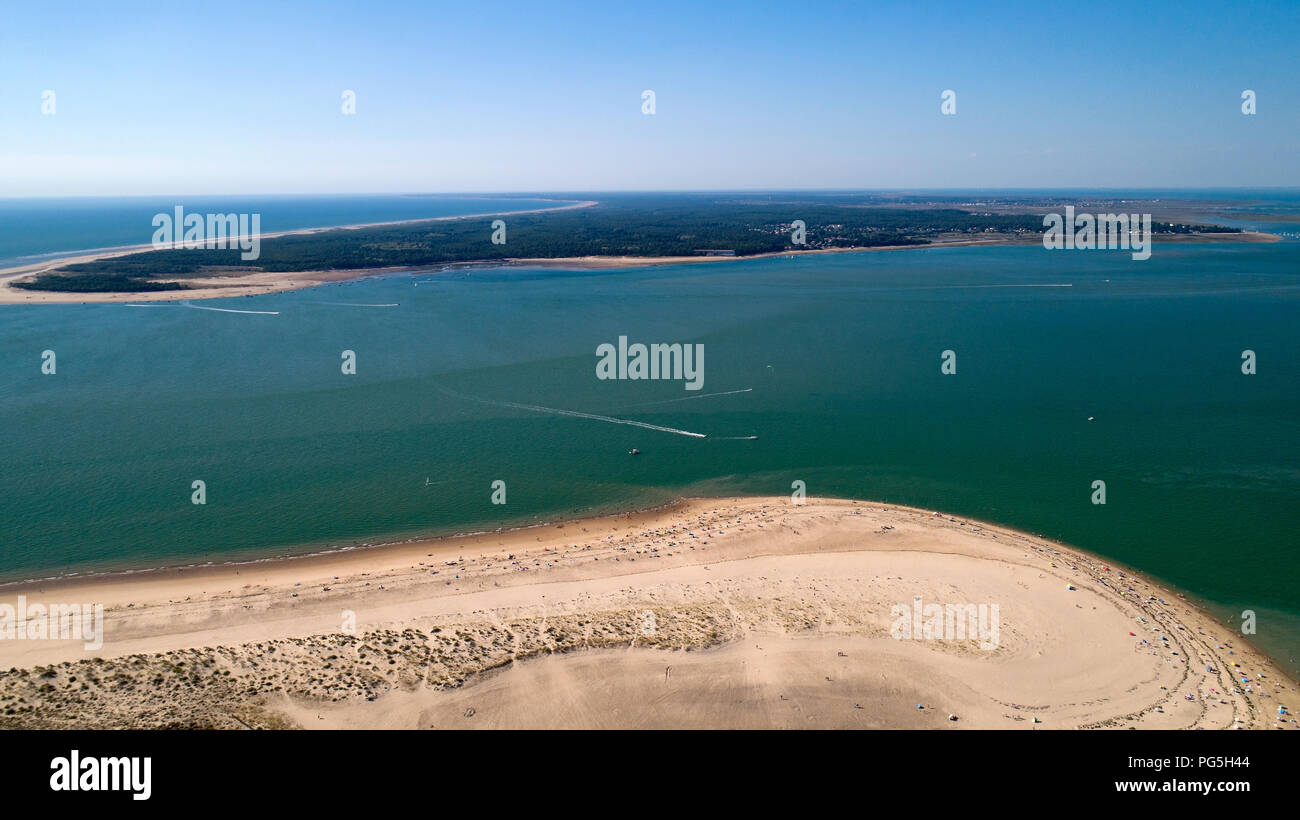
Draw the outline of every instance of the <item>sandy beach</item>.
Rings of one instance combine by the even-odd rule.
[[[303,289],[320,285],[380,276],[424,274],[481,267],[523,266],[574,269],[604,269],[706,263],[722,263],[793,255],[791,251],[743,256],[662,256],[658,257],[602,256],[539,258],[512,258],[451,263],[431,270],[428,266],[276,273],[266,272],[205,278],[190,277],[180,281],[188,286],[186,290],[88,293],[26,290],[14,287],[13,282],[70,264],[97,261],[152,249],[146,245],[61,259],[0,270],[0,304],[108,303],[188,300],[250,296]],[[963,235],[940,238],[926,245],[897,245],[801,250],[796,255],[850,253],[982,246],[1041,245],[1040,236],[1020,237],[969,238]],[[591,207],[596,201],[588,201],[552,208],[493,214],[309,229],[261,235],[264,240],[280,236],[435,221],[458,220]],[[1281,238],[1269,233],[1241,232],[1152,237],[1155,242],[1277,242]]]
[[[401,272],[403,268],[291,273],[259,273],[242,276],[227,276],[208,278],[189,278],[184,281],[192,288],[179,294],[175,291],[128,293],[66,293],[29,291],[13,287],[13,282],[70,265],[109,259],[154,250],[151,243],[98,250],[81,255],[61,257],[0,270],[0,304],[41,303],[85,303],[223,298],[246,296],[306,288],[325,283]],[[337,230],[352,230],[401,225],[531,214],[587,208],[598,204],[593,199],[551,207],[482,214],[439,217],[321,227],[257,234],[260,240],[299,235],[308,235]]]
[[[546,727],[727,728],[1297,728],[1278,706],[1296,707],[1298,685],[1234,631],[1175,593],[1125,568],[1032,535],[947,515],[865,501],[774,498],[688,499],[661,509],[521,529],[260,562],[35,582],[0,588],[0,603],[102,603],[105,642],[93,652],[74,640],[0,640],[0,723],[2,727],[450,728]],[[928,604],[998,606],[996,640],[943,634],[900,640],[895,608],[919,597]]]

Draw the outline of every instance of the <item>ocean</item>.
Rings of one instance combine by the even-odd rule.
[[[32,199],[0,199],[0,268],[17,266],[91,250],[150,244],[155,230],[152,221],[155,214],[171,214],[178,204],[188,213],[232,213],[261,214],[261,232],[269,233],[310,228],[528,210],[556,206],[556,200],[500,196],[406,195],[380,195],[182,196],[96,197]]]
[[[494,268],[378,278],[251,298],[154,305],[21,305],[0,307],[0,580],[262,557],[509,526],[657,505],[685,495],[788,494],[802,480],[809,495],[880,500],[997,522],[1076,545],[1180,587],[1235,627],[1246,609],[1257,614],[1257,644],[1295,672],[1300,648],[1300,345],[1300,243],[1157,244],[1149,261],[1136,263],[1124,252],[1048,251],[1036,246],[929,249],[787,257],[600,271]],[[599,380],[596,349],[622,336],[631,342],[703,344],[703,386],[689,392],[681,380]],[[59,251],[57,240],[32,238],[0,247],[9,257]],[[1256,351],[1257,374],[1242,374],[1242,351]],[[45,349],[57,354],[56,375],[40,372]],[[340,223],[412,217],[386,211],[382,218],[345,215]],[[191,504],[194,481],[205,482],[206,504]],[[1094,481],[1106,482],[1106,504],[1092,504]],[[956,374],[940,373],[945,350],[956,356]],[[344,350],[355,353],[356,374],[342,373]],[[506,504],[493,504],[495,481],[505,482]],[[90,246],[124,242],[104,232]]]

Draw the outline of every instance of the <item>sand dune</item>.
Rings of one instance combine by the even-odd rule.
[[[406,727],[411,728],[581,727],[1214,728],[1297,727],[1277,706],[1296,702],[1296,683],[1228,628],[1168,590],[1076,550],[1000,527],[870,502],[750,498],[689,500],[658,510],[471,537],[428,541],[280,561],[63,581],[4,589],[0,601],[103,602],[106,640],[95,653],[72,641],[0,640],[0,726]],[[997,646],[981,646],[977,636],[899,641],[892,609],[918,597],[927,602],[999,606]]]

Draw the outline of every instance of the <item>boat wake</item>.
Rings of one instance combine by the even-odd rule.
[[[381,304],[359,303],[345,303],[323,302],[316,302],[311,304],[330,306],[352,307],[371,308],[387,308],[400,306],[400,303],[385,303]]]
[[[128,307],[183,307],[200,310],[241,314],[266,315],[279,315],[279,311],[261,311],[230,309],[203,306],[195,305],[187,301],[170,303],[124,303]]]
[[[605,422],[624,425],[696,438],[706,438],[705,434],[632,420],[556,408],[513,402],[493,400],[461,393],[442,387],[437,387],[442,392],[463,399],[502,407]]]
[[[186,301],[181,301],[179,305],[192,309],[241,314],[266,315],[279,315],[279,311],[259,311],[230,309],[202,306],[196,305]]]
[[[688,400],[729,395],[752,392],[753,388],[742,389],[695,395],[691,395],[683,397],[642,403],[630,405],[626,407],[643,407],[684,401]]]

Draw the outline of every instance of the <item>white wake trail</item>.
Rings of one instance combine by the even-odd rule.
[[[637,421],[556,408],[512,402],[493,400],[465,394],[439,387],[442,392],[461,398],[502,407],[532,411],[570,417],[581,418],[631,426],[696,438],[706,438],[705,434]]]
[[[371,304],[369,303],[342,303],[318,302],[313,304],[329,306],[361,307],[364,308],[380,308],[399,307],[400,303]]]
[[[184,307],[193,309],[241,314],[268,315],[279,315],[279,311],[260,311],[227,309],[195,305],[187,301],[179,302],[139,303],[123,303],[128,307],[156,308],[167,307]]]
[[[695,395],[690,395],[678,398],[629,405],[626,407],[641,407],[672,403],[688,400],[752,392],[753,388],[742,389]]]
[[[195,305],[187,301],[183,301],[179,305],[193,309],[241,314],[270,315],[279,315],[279,311],[256,311],[218,308]]]

